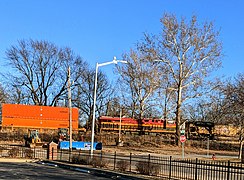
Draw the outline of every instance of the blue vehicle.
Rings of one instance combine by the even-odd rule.
[[[72,149],[83,150],[90,150],[91,148],[91,142],[75,141],[73,141],[72,144]],[[61,149],[69,149],[70,145],[69,141],[60,141],[58,146],[60,150]],[[98,143],[96,142],[95,141],[93,150],[102,150],[102,143]]]

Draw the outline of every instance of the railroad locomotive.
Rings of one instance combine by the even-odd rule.
[[[130,133],[153,134],[167,134],[172,135],[176,133],[176,125],[175,121],[165,120],[164,119],[146,118],[142,119],[141,121],[136,119],[125,117],[119,118],[121,117],[100,116],[98,120],[100,133],[105,132],[117,132],[121,130],[121,132],[126,133]],[[211,122],[193,121],[186,121],[185,124],[185,134],[188,140],[189,139],[203,139],[208,137],[211,139],[215,138],[214,137],[214,128],[215,124]]]
[[[174,121],[169,121],[161,119],[145,118],[141,120],[138,120],[133,118],[123,117],[118,117],[102,116],[98,118],[99,124],[99,128],[100,132],[115,132],[120,130],[125,133],[127,132],[134,133],[138,132],[143,133],[149,134],[154,133],[162,133],[171,134],[175,133],[175,131],[176,125]]]

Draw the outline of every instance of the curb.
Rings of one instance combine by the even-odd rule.
[[[72,164],[64,162],[60,162],[54,161],[43,160],[43,161],[36,162],[40,164],[45,164],[51,166],[58,167],[71,170],[77,171],[85,173],[88,173],[96,176],[105,177],[113,179],[130,180],[145,180],[152,179],[152,177],[148,178],[144,177],[138,177],[131,175],[123,174],[118,172],[114,172],[106,170],[98,169],[94,168],[84,167],[77,165]]]

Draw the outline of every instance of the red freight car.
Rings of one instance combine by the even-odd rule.
[[[141,131],[149,133],[175,133],[175,128],[176,126],[174,122],[167,121],[160,119],[143,119],[139,122],[138,120],[132,118],[122,117],[120,121],[120,117],[112,117],[106,116],[102,116],[100,117],[99,118],[99,124],[100,132],[105,131],[111,131],[109,132],[115,131],[119,131],[120,127],[123,132],[137,132]]]

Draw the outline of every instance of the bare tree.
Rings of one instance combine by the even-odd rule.
[[[163,67],[162,68],[158,70],[164,72],[162,76],[161,77],[160,86],[158,90],[157,89],[158,93],[157,101],[159,105],[159,106],[162,110],[163,114],[161,117],[166,120],[171,119],[174,117],[175,102],[176,94],[174,89],[172,89],[172,80],[169,80],[170,77],[167,75],[169,75],[167,70]]]
[[[25,101],[31,104],[40,105],[48,105],[55,106],[57,101],[60,97],[65,96],[67,89],[68,74],[67,71],[69,65],[73,71],[72,76],[74,81],[78,78],[77,74],[81,69],[84,63],[80,57],[74,55],[70,48],[59,48],[55,45],[49,42],[45,41],[40,41],[28,40],[30,41],[20,40],[16,46],[12,46],[6,51],[6,55],[8,60],[11,67],[15,69],[15,73],[8,75],[8,80],[11,81],[12,89],[17,91],[15,91],[16,98],[23,98],[25,98],[21,100],[19,99],[18,102]]]
[[[6,103],[7,101],[7,97],[8,95],[5,91],[5,90],[1,84],[0,85],[0,105],[2,103]]]
[[[215,123],[219,123],[224,120],[223,119],[223,108],[224,104],[223,102],[224,98],[223,91],[223,84],[219,79],[215,79],[210,82],[207,83],[207,85],[203,85],[202,92],[201,93],[202,95],[196,98],[192,101],[190,101],[190,103],[185,104],[184,108],[185,108],[184,114],[189,120],[194,121],[198,120],[199,121],[210,121]],[[199,92],[200,94],[200,89]]]
[[[90,129],[91,127],[93,111],[94,92],[95,72],[95,70],[87,67],[85,68],[79,72],[79,77],[75,83],[75,87],[73,91],[73,101],[74,105],[80,109],[80,116],[86,121],[86,125],[87,129]],[[98,116],[106,111],[107,103],[112,97],[112,92],[113,90],[108,79],[105,75],[105,74],[100,71],[99,73],[98,71],[97,89],[96,108],[96,115]]]
[[[171,89],[174,89],[177,94],[176,103],[176,143],[180,145],[179,139],[180,133],[179,128],[181,124],[182,106],[186,100],[199,96],[198,89],[213,70],[221,65],[220,57],[222,56],[222,45],[218,38],[219,36],[219,32],[214,30],[213,22],[206,22],[202,25],[199,25],[196,16],[192,17],[189,23],[183,18],[179,21],[174,15],[166,14],[161,18],[162,28],[162,32],[159,36],[145,34],[144,40],[141,44],[141,49],[148,58],[149,60],[158,59],[166,69],[168,69],[169,74],[173,80]]]
[[[2,103],[7,103],[8,101],[7,102],[8,98],[8,95],[5,90],[0,83],[0,121],[2,121]]]
[[[224,89],[225,101],[224,99],[225,105],[223,109],[223,110],[226,121],[224,121],[233,124],[237,127],[239,127],[240,132],[239,130],[240,150],[239,157],[241,160],[241,155],[244,139],[244,108],[243,110],[244,104],[244,74],[240,74],[236,76],[233,82],[228,82]]]
[[[119,76],[116,82],[113,86],[113,94],[110,99],[107,103],[107,107],[105,115],[109,116],[118,117],[120,116],[120,111],[122,114],[122,116],[131,117],[131,110],[130,101],[127,95],[128,93],[128,87],[124,82],[121,78],[121,76]],[[116,68],[114,73],[119,73]]]
[[[121,106],[120,102],[119,97],[115,97],[113,98],[109,101],[107,102],[107,106],[105,115],[115,117],[119,117],[120,115],[120,110]]]
[[[150,106],[152,106],[152,104],[151,103],[149,107],[149,102],[152,100],[151,98],[155,92],[155,90],[159,87],[160,81],[160,75],[157,70],[157,65],[154,64],[148,61],[142,56],[141,56],[139,51],[135,51],[131,50],[130,54],[125,54],[123,59],[127,60],[127,64],[118,68],[128,92],[129,92],[129,96],[130,100],[128,105],[132,108],[131,117],[135,117],[139,119],[139,124],[142,118],[144,118],[145,113]]]

